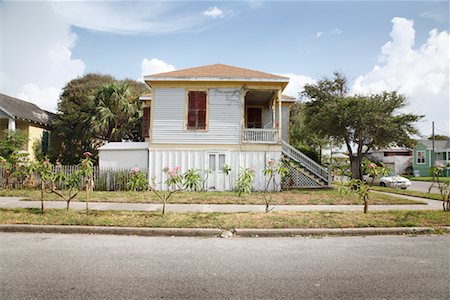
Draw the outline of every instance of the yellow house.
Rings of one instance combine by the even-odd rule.
[[[49,132],[51,128],[53,114],[41,109],[36,105],[4,94],[0,94],[0,131],[9,130],[15,131],[19,130],[26,133],[28,137],[28,141],[22,150],[26,151],[30,156],[34,160],[33,145],[36,141],[41,142],[43,137],[49,138]]]

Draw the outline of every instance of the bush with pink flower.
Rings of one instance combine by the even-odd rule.
[[[127,184],[128,190],[133,191],[144,191],[148,190],[148,181],[145,173],[142,172],[139,167],[135,167],[130,170],[130,179],[128,183]]]

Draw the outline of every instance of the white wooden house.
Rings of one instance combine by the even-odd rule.
[[[179,166],[185,171],[191,168],[211,171],[207,184],[209,190],[233,190],[240,168],[251,168],[255,173],[254,190],[263,190],[267,178],[262,173],[269,158],[278,161],[285,157],[295,162],[298,166],[291,167],[291,175],[284,184],[290,186],[320,186],[329,185],[329,171],[312,161],[288,144],[289,107],[296,99],[281,95],[290,80],[286,77],[220,64],[216,64],[145,76],[144,79],[151,89],[151,94],[142,98],[147,104],[144,113],[144,120],[148,120],[148,134],[144,133],[148,146],[145,150],[141,143],[135,145],[149,158],[144,163],[148,164],[149,176],[159,182],[165,182],[163,168]],[[129,159],[128,153],[133,146],[128,143],[110,143],[100,148],[100,167],[133,167],[137,165],[135,160]],[[230,176],[223,173],[224,164],[230,165],[232,170]],[[158,187],[165,190],[166,185],[162,183]]]

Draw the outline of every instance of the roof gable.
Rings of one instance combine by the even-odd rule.
[[[18,119],[22,119],[47,126],[51,125],[51,121],[53,114],[48,112],[41,109],[36,105],[32,103],[8,96],[4,94],[0,94],[0,109],[5,113],[10,116]]]
[[[145,80],[160,80],[162,79],[167,80],[174,79],[172,80],[189,79],[209,79],[213,80],[222,79],[220,80],[229,79],[237,79],[241,80],[250,79],[284,82],[288,82],[289,78],[276,75],[253,70],[237,67],[221,64],[212,64],[214,65],[209,65],[184,69],[180,70],[144,76]]]

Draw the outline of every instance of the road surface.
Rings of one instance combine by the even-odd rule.
[[[239,299],[254,298],[277,299],[355,299],[367,298],[400,299],[449,299],[449,236],[406,236],[307,238],[233,238],[229,239],[209,238],[169,238],[121,236],[2,233],[0,237],[0,299],[156,299]]]

